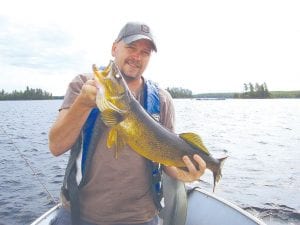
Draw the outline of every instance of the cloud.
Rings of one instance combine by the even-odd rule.
[[[105,65],[109,61],[112,42],[125,22],[138,20],[147,22],[154,31],[158,47],[158,53],[152,58],[145,75],[148,79],[152,79],[165,86],[180,86],[191,89],[196,93],[205,92],[234,91],[240,91],[244,82],[266,82],[270,90],[282,90],[299,89],[300,34],[299,29],[299,1],[281,2],[275,2],[270,0],[245,2],[233,0],[227,2],[221,1],[209,1],[201,2],[199,8],[196,1],[191,1],[187,4],[176,0],[171,5],[160,1],[153,1],[146,11],[143,5],[137,0],[122,1],[118,0],[107,1],[103,3],[95,0],[72,2],[72,10],[68,1],[43,1],[31,0],[23,1],[12,0],[0,7],[0,88],[18,88],[21,83],[29,83],[30,88],[34,84],[38,88],[45,86],[47,90],[55,94],[63,95],[69,82],[77,73],[91,71],[91,64]]]
[[[76,67],[82,59],[78,53],[74,54],[76,50],[72,49],[72,37],[58,28],[49,26],[45,27],[39,27],[31,25],[13,23],[0,16],[0,26],[2,31],[0,37],[0,50],[1,64],[5,64],[18,67],[35,69],[40,70],[44,70],[53,69],[57,70]]]
[[[6,91],[21,90],[28,86],[34,88],[40,88],[49,91],[55,95],[63,95],[68,83],[77,72],[82,70],[81,66],[86,62],[84,49],[79,47],[75,42],[74,37],[64,31],[61,27],[54,25],[41,26],[41,25],[12,20],[8,17],[0,16],[0,78],[0,88]]]

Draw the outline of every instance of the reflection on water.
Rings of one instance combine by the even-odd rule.
[[[300,100],[295,99],[273,100],[235,100],[215,101],[201,101],[189,100],[175,100],[176,118],[176,133],[190,131],[200,134],[205,144],[215,157],[229,156],[224,166],[222,178],[216,189],[216,195],[235,203],[253,214],[262,218],[269,224],[300,224],[300,196],[298,192],[300,185]],[[53,157],[48,151],[48,131],[56,116],[62,100],[53,100],[51,101],[12,101],[0,102],[0,189],[0,216],[2,224],[28,224],[48,209],[54,204],[40,183],[37,176],[57,202],[68,155]],[[211,192],[212,175],[208,170],[199,186]],[[36,174],[25,164],[27,159]]]

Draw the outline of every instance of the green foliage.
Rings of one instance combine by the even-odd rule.
[[[271,96],[271,95],[267,87],[266,83],[260,84],[256,83],[254,86],[252,83],[244,83],[244,92],[242,93],[236,93],[234,94],[234,98],[270,98]]]
[[[53,98],[52,94],[42,90],[43,89],[36,88],[38,89],[34,89],[30,88],[27,86],[25,91],[19,91],[15,90],[11,93],[6,93],[3,88],[0,92],[0,100],[36,100],[49,99],[53,99]]]
[[[177,87],[169,88],[169,86],[166,90],[171,94],[172,98],[192,98],[193,96],[192,91],[187,89],[179,88],[181,87]]]
[[[272,98],[300,98],[300,91],[272,91],[271,94]]]
[[[217,99],[240,98],[254,98],[258,99],[269,98],[300,98],[300,90],[298,91],[269,91],[266,83],[261,84],[255,83],[256,84],[248,83],[244,83],[243,85],[244,89],[244,93],[235,93],[231,92],[223,93],[206,93],[192,94],[192,91],[178,87],[169,88],[165,89],[170,93],[173,98],[191,98],[212,99]]]

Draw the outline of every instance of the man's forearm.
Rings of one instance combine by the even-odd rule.
[[[75,142],[78,137],[83,126],[92,108],[81,105],[79,97],[77,98],[72,106],[68,109],[64,109],[60,111],[57,120],[53,125],[50,130],[49,135],[49,148],[53,155],[57,156],[62,154],[70,149]]]

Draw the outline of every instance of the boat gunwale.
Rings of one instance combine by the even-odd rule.
[[[60,203],[56,205],[49,210],[47,211],[38,218],[31,223],[30,225],[35,225],[42,224],[40,223],[44,220],[54,212],[62,206],[62,204]]]

